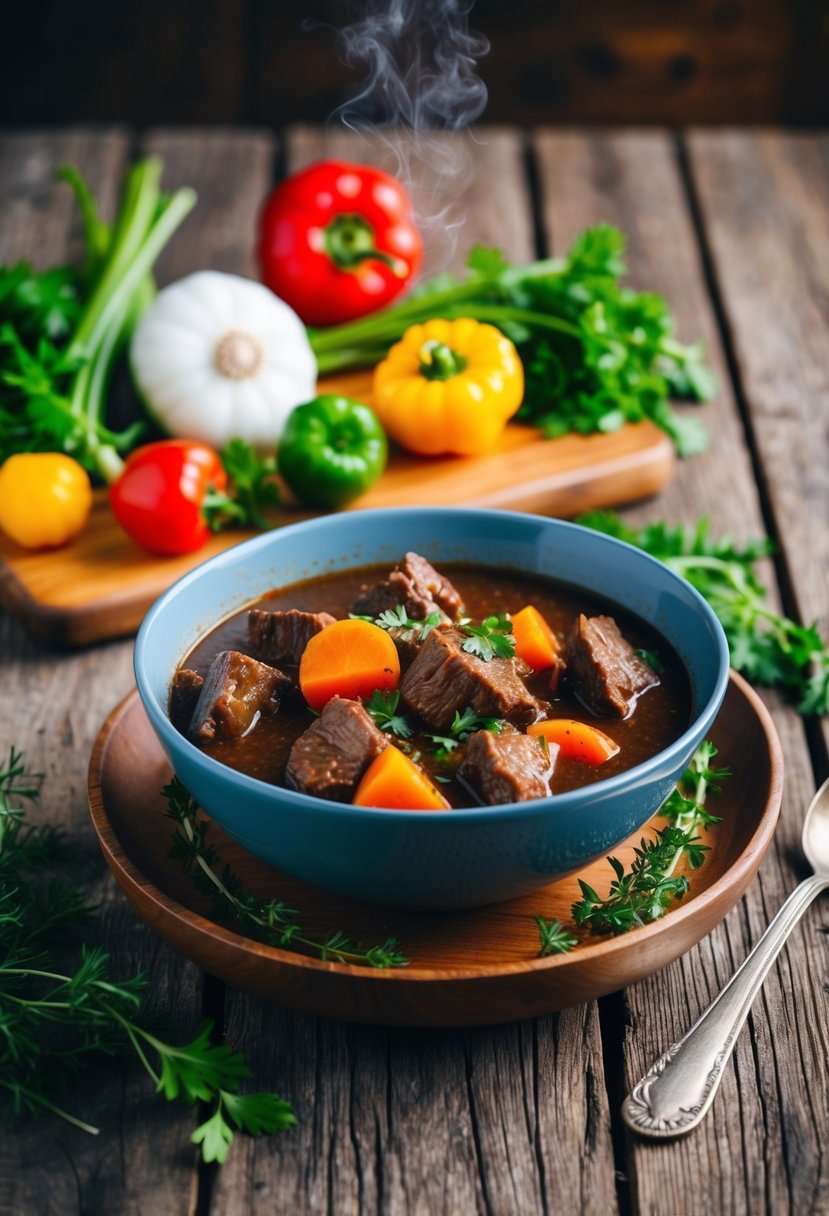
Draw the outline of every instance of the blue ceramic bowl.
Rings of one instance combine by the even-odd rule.
[[[729,665],[727,644],[721,626],[707,604],[686,582],[649,556],[619,541],[566,522],[525,514],[484,510],[418,508],[341,513],[294,525],[245,542],[203,563],[172,586],[147,613],[135,645],[135,672],[141,699],[174,770],[205,810],[246,849],[278,868],[318,886],[366,900],[403,907],[441,909],[481,906],[527,893],[609,851],[648,820],[668,794],[712,724],[726,689]],[[357,808],[275,787],[235,771],[201,752],[171,725],[167,715],[168,690],[174,671],[199,638],[226,617],[271,589],[330,571],[374,563],[395,564],[408,549],[420,551],[434,563],[461,560],[555,578],[609,598],[648,622],[671,643],[687,667],[693,694],[691,725],[672,745],[635,768],[578,790],[536,801],[434,813]]]

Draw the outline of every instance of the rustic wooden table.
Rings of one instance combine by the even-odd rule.
[[[250,1056],[258,1085],[289,1097],[300,1119],[297,1130],[257,1141],[240,1137],[221,1171],[199,1165],[189,1142],[195,1114],[155,1097],[140,1070],[118,1060],[82,1078],[84,1116],[103,1129],[96,1139],[49,1119],[0,1138],[1,1216],[83,1213],[230,1216],[262,1209],[282,1213],[575,1213],[736,1214],[829,1212],[829,1012],[823,908],[817,903],[797,929],[759,996],[709,1117],[690,1138],[654,1146],[626,1137],[618,1112],[622,1096],[656,1055],[681,1034],[727,979],[805,869],[798,847],[801,819],[816,782],[827,772],[828,723],[804,722],[774,694],[765,695],[783,742],[786,764],[785,798],[777,838],[748,894],[714,933],[678,962],[629,990],[551,1017],[491,1029],[415,1032],[357,1027],[295,1014],[240,996],[173,954],[134,914],[103,869],[86,811],[85,775],[91,744],[104,716],[133,684],[129,641],[68,655],[46,650],[15,619],[0,615],[0,740],[17,743],[47,775],[40,816],[63,827],[102,907],[101,934],[120,964],[150,969],[153,1005],[183,1037],[208,1013]],[[661,497],[623,512],[630,522],[711,520],[714,532],[774,536],[779,554],[764,570],[773,598],[793,615],[829,628],[829,431],[829,136],[772,131],[535,131],[488,129],[475,148],[459,255],[475,241],[500,245],[517,260],[562,249],[578,230],[600,220],[615,222],[629,235],[630,281],[668,296],[682,338],[703,338],[722,388],[704,415],[714,438],[709,454],[684,464]],[[78,226],[66,191],[54,189],[53,169],[65,160],[80,165],[109,209],[123,164],[135,153],[160,152],[169,184],[190,183],[199,190],[200,205],[158,265],[161,282],[206,266],[252,274],[251,240],[256,207],[276,175],[328,153],[367,158],[351,137],[295,128],[278,137],[262,132],[87,129],[9,134],[0,137],[0,261],[59,262],[78,248]]]

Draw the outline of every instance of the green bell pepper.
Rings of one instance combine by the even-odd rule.
[[[295,408],[289,416],[279,444],[277,458],[279,472],[295,495],[302,501],[313,506],[332,508],[343,506],[369,489],[379,478],[385,468],[388,452],[386,435],[374,412],[366,405],[339,395],[325,394]]]

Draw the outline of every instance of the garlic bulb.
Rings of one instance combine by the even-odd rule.
[[[215,271],[199,271],[163,289],[143,315],[132,338],[131,361],[135,382],[152,415],[169,435],[200,440],[220,449],[233,437],[240,437],[261,451],[275,447],[291,409],[315,396],[317,367],[304,326],[292,309],[263,285],[241,277]]]

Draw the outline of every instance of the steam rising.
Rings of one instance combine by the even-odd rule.
[[[413,196],[418,223],[443,264],[452,258],[458,229],[463,222],[459,200],[473,169],[468,139],[444,139],[439,132],[461,133],[482,114],[487,100],[486,86],[476,73],[476,61],[490,49],[486,38],[468,29],[468,17],[473,0],[365,0],[359,18],[338,33],[339,51],[347,64],[367,72],[358,92],[335,112],[334,117],[365,138],[380,139],[391,154],[388,169],[406,184]]]

